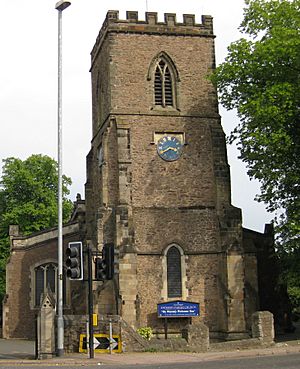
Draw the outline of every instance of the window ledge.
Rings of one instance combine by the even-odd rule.
[[[152,111],[157,113],[161,115],[172,115],[177,114],[175,115],[180,115],[180,110],[175,108],[175,107],[168,106],[164,107],[156,105],[154,105],[151,109]]]

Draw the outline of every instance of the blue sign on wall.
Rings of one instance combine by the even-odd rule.
[[[200,312],[199,307],[199,303],[196,303],[184,301],[171,301],[173,302],[162,303],[158,304],[158,317],[188,317],[199,316]]]

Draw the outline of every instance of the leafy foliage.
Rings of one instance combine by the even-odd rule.
[[[7,258],[9,255],[9,235],[8,237],[9,225],[18,224],[22,234],[27,235],[46,228],[57,226],[58,202],[58,167],[56,161],[48,156],[37,155],[33,155],[23,161],[12,157],[3,160],[3,172],[1,181],[0,196],[0,295],[3,296],[5,292],[4,273]],[[73,206],[71,201],[65,197],[69,194],[68,186],[71,186],[71,179],[63,175],[63,218],[65,222],[69,219]]]
[[[299,246],[300,234],[300,131],[299,123],[300,107],[300,0],[245,0],[246,6],[244,10],[244,19],[239,29],[247,36],[231,44],[228,49],[228,55],[224,62],[216,70],[212,77],[212,81],[217,87],[221,103],[228,109],[236,109],[241,122],[230,135],[230,142],[236,141],[240,151],[240,157],[247,165],[249,177],[258,179],[261,184],[261,193],[256,200],[266,202],[268,211],[281,214],[275,219],[281,243],[286,248],[293,250]]]
[[[138,334],[142,336],[144,339],[149,340],[153,337],[153,332],[151,327],[142,327],[138,329],[137,330]]]
[[[287,286],[288,295],[289,295],[292,307],[295,310],[299,310],[300,306],[300,274],[299,270],[300,260],[300,249],[297,249],[292,252],[280,251],[279,255],[281,267],[280,283],[281,283]]]

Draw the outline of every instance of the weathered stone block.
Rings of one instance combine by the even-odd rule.
[[[267,343],[270,343],[274,341],[274,325],[273,314],[267,311],[257,311],[259,312],[255,312],[252,316],[252,337],[254,338],[258,338]]]
[[[183,329],[182,334],[183,338],[185,338],[188,344],[188,346],[197,348],[197,351],[207,351],[209,348],[209,329],[205,324],[201,322],[196,322],[198,323],[191,324],[187,326]]]

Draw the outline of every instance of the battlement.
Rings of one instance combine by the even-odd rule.
[[[203,27],[211,29],[212,27],[212,17],[208,15],[202,15],[202,24],[195,24],[195,14],[183,14],[183,24],[176,21],[176,13],[164,13],[164,22],[158,22],[157,12],[146,12],[145,20],[138,20],[138,11],[126,11],[126,20],[119,20],[119,11],[115,10],[108,10],[106,17],[106,23],[115,22],[119,22],[128,24],[130,23],[154,25],[164,25],[173,27],[176,26],[200,27],[203,28]]]
[[[191,36],[213,37],[213,18],[208,15],[202,15],[201,19],[202,23],[199,24],[195,22],[195,14],[183,14],[183,23],[177,22],[175,13],[164,13],[164,22],[159,22],[158,19],[157,12],[145,12],[145,20],[139,20],[138,15],[138,11],[126,11],[126,20],[119,19],[119,11],[115,10],[109,10],[104,21],[91,54],[93,60],[100,47],[103,40],[108,32],[129,33],[140,33],[176,35]]]

